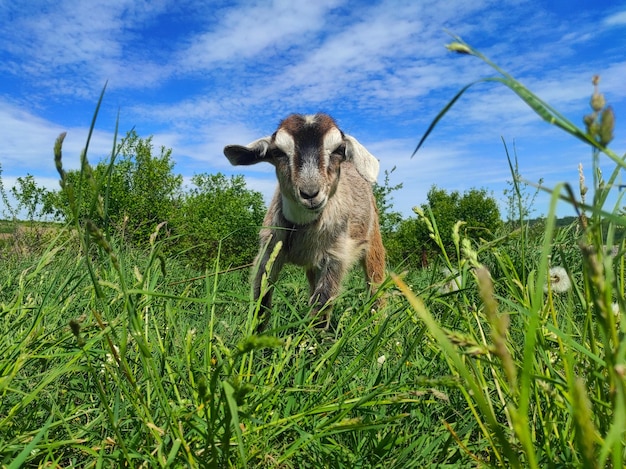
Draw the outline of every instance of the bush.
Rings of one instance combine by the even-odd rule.
[[[94,168],[88,164],[86,153],[82,157],[82,169],[76,170],[64,171],[63,179],[66,189],[54,193],[52,204],[68,223],[73,223],[75,218],[82,223],[89,219],[101,226],[109,236],[114,230],[131,242],[137,244],[146,244],[150,235],[161,222],[167,222],[171,217],[182,186],[182,176],[173,173],[172,150],[161,146],[159,155],[153,155],[152,137],[140,138],[134,130],[127,133],[126,137],[115,146],[115,150],[108,161],[100,161]]]
[[[172,220],[171,225],[176,244],[169,249],[182,250],[197,268],[204,269],[219,256],[221,265],[236,266],[250,263],[254,257],[258,248],[258,230],[262,223],[265,211],[262,193],[247,189],[243,175],[233,176],[228,180],[222,173],[212,175],[208,174],[195,175],[191,180],[195,187],[181,199],[181,204]]]
[[[433,186],[427,194],[427,202],[422,204],[421,208],[414,209],[418,213],[431,213],[433,225],[439,236],[439,241],[435,241],[432,237],[428,226],[423,217],[410,217],[399,222],[393,235],[388,237],[391,241],[388,247],[389,255],[393,265],[403,262],[413,267],[424,267],[434,260],[439,252],[440,247],[438,243],[442,244],[446,252],[454,259],[458,257],[454,249],[453,230],[458,221],[463,222],[459,229],[464,236],[476,243],[482,239],[491,240],[502,226],[499,209],[496,200],[490,195],[486,189],[477,189],[473,188],[461,194],[457,191],[450,192]]]

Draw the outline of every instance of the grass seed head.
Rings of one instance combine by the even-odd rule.
[[[598,92],[597,88],[592,95],[590,102],[591,108],[592,108],[594,112],[599,112],[603,109],[606,104],[605,99],[603,94]]]
[[[602,112],[600,116],[600,122],[598,130],[598,137],[600,145],[606,146],[614,139],[613,132],[615,124],[615,120],[614,113],[611,106],[607,106]]]

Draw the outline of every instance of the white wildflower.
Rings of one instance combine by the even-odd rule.
[[[455,292],[459,290],[462,283],[462,278],[460,273],[453,278],[447,281],[443,286],[439,288],[439,292],[444,294],[447,293]],[[445,268],[440,272],[447,278],[454,274],[447,268]]]
[[[571,281],[566,271],[563,267],[557,266],[549,269],[548,278],[549,276],[549,283],[552,291],[558,294],[563,293],[569,290],[572,286]],[[544,286],[544,291],[548,292],[548,285]]]
[[[107,353],[106,356],[106,363],[114,364],[116,361],[115,357],[113,354]],[[119,350],[118,346],[114,345],[113,346],[114,352],[116,356],[119,356]]]
[[[309,345],[309,343],[305,340],[303,340],[298,346],[298,351],[301,353],[306,351],[307,352],[311,354],[316,354],[317,348],[317,343],[313,343]]]
[[[108,365],[116,365],[117,361],[116,356],[119,357],[119,349],[117,345],[113,345],[114,353],[106,353],[105,355],[105,359],[100,365],[100,374],[104,374]]]
[[[381,366],[385,363],[386,359],[385,355],[381,355],[377,360],[378,365]]]
[[[618,303],[614,302],[613,302],[611,306],[611,309],[615,318],[618,323],[620,322],[621,314],[620,308]]]

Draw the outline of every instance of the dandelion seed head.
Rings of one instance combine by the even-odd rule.
[[[557,266],[549,269],[549,275],[548,273],[549,281],[550,285],[553,292],[558,294],[566,292],[571,288],[571,281],[566,271],[563,267]],[[548,285],[546,285],[544,289],[547,293],[548,289]]]

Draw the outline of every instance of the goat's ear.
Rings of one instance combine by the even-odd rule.
[[[376,182],[379,171],[379,161],[362,145],[353,137],[349,135],[344,135],[346,146],[345,154],[348,161],[352,161],[359,174],[372,184]]]
[[[254,141],[245,146],[239,145],[228,145],[224,147],[224,154],[232,165],[250,165],[266,161],[268,151],[271,141],[271,137],[264,137]]]

